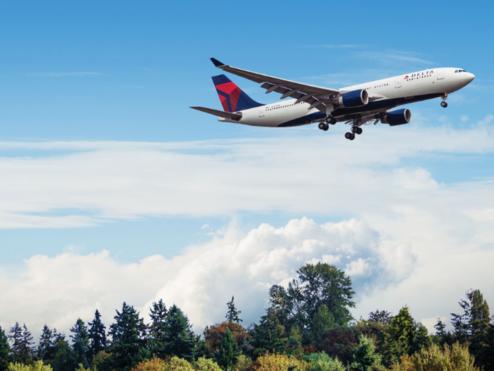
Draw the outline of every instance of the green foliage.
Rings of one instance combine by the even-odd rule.
[[[284,325],[280,321],[277,315],[272,310],[268,310],[267,314],[263,316],[258,324],[255,324],[251,334],[253,339],[254,355],[257,356],[266,353],[281,353],[285,352],[287,343],[287,338]]]
[[[89,353],[91,359],[97,354],[101,351],[103,351],[107,348],[106,330],[105,326],[102,321],[100,312],[96,309],[93,321],[89,322],[89,328],[88,332],[89,338]]]
[[[239,323],[243,321],[240,318],[241,311],[236,308],[234,301],[234,296],[232,296],[231,301],[227,302],[227,312],[225,317],[228,322],[229,322]]]
[[[250,336],[246,330],[243,326],[237,323],[231,322],[225,322],[212,326],[207,327],[204,331],[204,348],[203,354],[209,355],[211,357],[215,356],[227,330],[230,330],[237,345],[238,351],[248,351],[249,346],[249,342]]]
[[[346,370],[342,362],[341,363],[338,359],[334,359],[324,352],[318,353],[313,353],[307,356],[306,359],[309,363],[310,366],[309,371],[325,371],[329,370],[334,371],[344,371]]]
[[[253,363],[251,359],[245,355],[244,354],[240,354],[237,358],[237,361],[234,367],[234,370],[237,371],[247,371],[251,370],[252,364]]]
[[[266,354],[266,355],[259,356],[254,364],[254,370],[263,371],[283,371],[292,370],[301,371],[310,370],[310,366],[308,362],[298,359],[294,357],[280,354]]]
[[[52,371],[52,367],[48,365],[46,365],[41,361],[39,360],[30,365],[28,365],[21,363],[10,363],[7,368],[8,371]]]
[[[140,362],[131,370],[134,371],[162,371],[166,369],[167,367],[167,363],[163,360],[159,358],[154,357],[154,358]]]
[[[8,365],[10,351],[10,347],[8,341],[8,339],[3,329],[0,326],[0,371],[4,371],[7,369]]]
[[[201,357],[195,362],[194,369],[197,371],[222,371],[221,367],[213,360],[209,358]]]
[[[86,326],[84,322],[79,318],[71,329],[72,347],[77,364],[82,364],[84,368],[89,366],[89,359],[91,358],[89,340],[89,334]]]
[[[194,369],[190,363],[187,360],[174,356],[167,362],[166,361],[165,367],[163,371],[194,371]]]
[[[143,360],[147,358],[148,354],[146,346],[146,327],[142,319],[133,307],[123,303],[122,310],[116,312],[115,321],[110,328],[110,333],[112,338],[111,351],[111,359],[113,368],[120,370],[128,370]]]
[[[34,357],[33,344],[33,338],[31,334],[27,328],[25,324],[21,327],[19,323],[15,323],[10,332],[9,336],[11,343],[11,358],[14,363],[21,363],[28,364],[32,363]]]
[[[304,351],[302,345],[302,335],[300,330],[298,326],[297,325],[293,325],[290,330],[290,332],[287,341],[286,350],[287,354],[292,355],[297,357],[301,357],[303,355]]]
[[[54,353],[54,357],[52,363],[51,362],[54,371],[73,371],[77,366],[76,358],[71,348],[65,339],[64,340],[61,336],[57,341],[55,345]]]
[[[321,304],[318,308],[312,320],[311,329],[311,335],[312,343],[317,345],[322,343],[325,335],[328,331],[336,327],[336,324],[333,316],[329,310],[326,304]]]
[[[93,371],[106,371],[111,370],[111,356],[108,352],[104,351],[99,351],[93,358],[92,363],[92,367]]]
[[[177,306],[173,305],[170,309],[167,315],[164,329],[166,330],[163,338],[164,346],[164,353],[168,355],[176,355],[177,357],[181,357],[190,361],[193,361],[195,357],[195,346],[196,340],[187,317],[185,315]]]
[[[351,365],[352,370],[361,371],[370,371],[379,370],[383,369],[381,362],[381,356],[377,353],[376,353],[374,344],[372,340],[364,336],[360,336],[358,344],[354,351],[353,358]]]
[[[166,358],[166,326],[167,314],[168,314],[166,306],[163,300],[161,299],[157,302],[153,302],[150,311],[151,324],[150,327],[150,346],[151,354],[156,357]]]
[[[422,325],[414,321],[413,317],[410,314],[408,307],[404,306],[397,315],[393,317],[389,324],[385,337],[384,354],[384,364],[389,365],[399,360],[402,355],[409,355],[420,350],[421,349],[429,346],[431,342],[429,337],[428,337],[426,328]]]
[[[392,371],[478,371],[480,370],[474,365],[474,357],[470,354],[466,345],[461,345],[456,343],[451,346],[446,345],[441,349],[438,345],[434,344],[428,348],[424,348],[411,356],[407,355],[402,356],[400,362],[392,365]]]
[[[220,344],[219,348],[216,355],[216,359],[219,364],[227,371],[231,370],[236,361],[237,353],[237,345],[230,329],[227,329]]]

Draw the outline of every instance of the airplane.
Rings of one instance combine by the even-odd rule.
[[[474,79],[475,75],[462,68],[451,67],[433,68],[337,89],[312,85],[249,71],[227,65],[214,58],[210,58],[214,66],[222,70],[258,83],[268,93],[275,92],[281,94],[281,101],[269,104],[262,104],[252,99],[224,74],[213,76],[212,79],[224,111],[194,105],[192,108],[219,117],[219,121],[265,127],[289,127],[317,123],[320,130],[327,131],[331,125],[341,122],[351,125],[351,130],[345,133],[345,139],[354,140],[356,135],[363,134],[362,125],[379,122],[393,126],[409,124],[412,114],[408,108],[392,109],[405,104],[441,97],[441,106],[446,108],[448,95],[464,87]]]

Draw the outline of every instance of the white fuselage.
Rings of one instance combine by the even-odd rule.
[[[450,93],[462,88],[474,79],[474,75],[459,68],[435,68],[410,73],[383,79],[345,87],[340,89],[341,93],[362,89],[366,89],[371,100],[368,105],[359,107],[358,111],[364,114],[376,111],[382,111],[384,106],[388,108],[395,107],[404,103],[400,98],[411,98],[405,103],[433,98],[440,96],[446,96]],[[315,121],[317,116],[322,114],[321,111],[304,102],[299,102],[295,99],[287,99],[281,101],[241,111],[243,117],[238,122],[243,124],[272,127],[283,126],[287,123],[294,122],[300,119],[302,124],[311,122],[310,118],[314,115]],[[338,113],[339,106],[332,106],[328,108],[328,115],[333,112]]]

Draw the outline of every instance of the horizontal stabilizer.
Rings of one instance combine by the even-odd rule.
[[[235,113],[222,111],[210,108],[198,106],[192,106],[191,108],[196,110],[214,115],[225,119],[234,121],[238,121],[242,118],[242,114],[240,113]]]

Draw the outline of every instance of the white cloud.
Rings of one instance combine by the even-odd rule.
[[[168,303],[175,302],[186,310],[197,327],[222,319],[225,301],[234,293],[247,319],[254,320],[264,307],[267,290],[271,284],[287,282],[304,262],[321,260],[336,264],[352,275],[359,298],[357,317],[377,308],[395,310],[408,303],[414,315],[425,320],[449,314],[467,289],[480,288],[491,301],[494,278],[490,265],[494,258],[494,188],[492,179],[469,179],[456,183],[441,183],[426,166],[404,165],[406,159],[418,160],[424,155],[473,153],[488,154],[494,152],[493,116],[487,116],[482,122],[467,129],[416,126],[395,128],[371,127],[354,142],[345,141],[340,134],[307,135],[305,130],[295,131],[299,136],[283,138],[169,143],[70,142],[0,143],[0,151],[8,151],[0,160],[0,228],[65,227],[88,226],[119,219],[158,215],[232,215],[244,211],[263,213],[278,210],[300,215],[352,216],[348,220],[331,224],[318,224],[309,219],[297,219],[280,228],[265,224],[245,233],[231,226],[224,234],[212,234],[211,241],[188,249],[170,260],[156,255],[130,264],[118,262],[105,252],[81,256],[70,252],[52,257],[32,256],[18,275],[0,273],[1,311],[4,326],[23,319],[37,329],[44,322],[65,329],[79,316],[88,319],[95,307],[100,307],[108,317],[124,299],[143,309],[154,298],[163,296]]]

